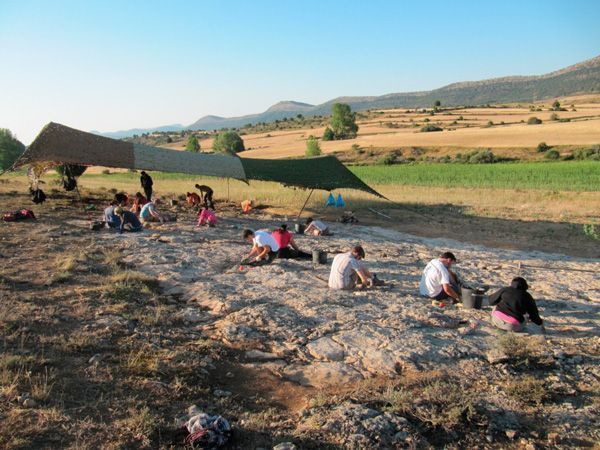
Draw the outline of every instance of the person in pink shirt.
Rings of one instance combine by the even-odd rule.
[[[202,208],[202,209],[199,215],[197,226],[206,225],[210,227],[214,227],[216,225],[217,221],[217,217],[214,211],[211,210],[207,208]]]
[[[301,251],[295,242],[292,233],[288,232],[286,223],[279,226],[280,227],[272,232],[272,236],[279,245],[279,249],[277,253],[277,258],[288,259],[308,259],[313,258],[311,254]]]

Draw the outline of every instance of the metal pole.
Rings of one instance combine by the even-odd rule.
[[[312,189],[309,194],[306,200],[299,213],[298,212],[297,221],[300,217],[300,216],[305,208],[314,190],[315,189]]]

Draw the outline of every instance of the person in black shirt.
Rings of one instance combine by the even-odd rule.
[[[146,199],[149,201],[151,201],[152,194],[153,190],[153,181],[151,177],[144,171],[141,171],[140,183],[145,193]]]
[[[199,190],[201,194],[205,208],[210,208],[214,210],[213,195],[214,194],[213,189],[206,185],[203,185],[195,184],[195,188]]]
[[[543,332],[545,331],[543,319],[541,319],[534,298],[527,292],[528,286],[527,281],[521,277],[517,277],[512,280],[510,287],[505,287],[490,295],[489,300],[490,305],[495,306],[492,312],[492,323],[499,328],[508,331],[523,331],[525,324],[525,319],[524,315],[527,314],[532,322],[540,326]]]

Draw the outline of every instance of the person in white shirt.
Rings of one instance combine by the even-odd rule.
[[[311,234],[316,236],[329,235],[331,234],[327,225],[323,222],[319,220],[315,220],[311,217],[306,219],[306,227],[304,233],[307,234]]]
[[[457,302],[461,301],[458,279],[456,275],[451,271],[452,264],[457,262],[454,254],[450,252],[444,252],[439,258],[431,260],[424,269],[420,284],[420,291],[421,295],[437,300],[441,300],[451,298]]]
[[[365,256],[364,250],[361,246],[357,245],[349,252],[336,255],[333,260],[328,284],[331,289],[347,290],[355,288],[359,284],[363,286],[367,286],[371,285],[372,276],[361,261]]]
[[[279,246],[276,240],[274,239],[269,231],[261,230],[255,232],[247,228],[243,233],[243,238],[247,241],[253,244],[252,250],[250,252],[244,260],[249,264],[267,263],[272,261],[276,256]]]

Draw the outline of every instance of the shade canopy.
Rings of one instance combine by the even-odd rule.
[[[277,182],[284,185],[310,189],[320,189],[329,191],[343,188],[361,190],[380,197],[384,197],[366,184],[350,171],[335,156],[322,156],[313,158],[272,160],[247,158],[217,154],[209,154],[170,150],[113,139],[78,130],[53,122],[46,125],[20,158],[15,163],[14,168],[30,164],[71,164],[182,173],[197,175],[233,178],[245,181],[256,180]]]

